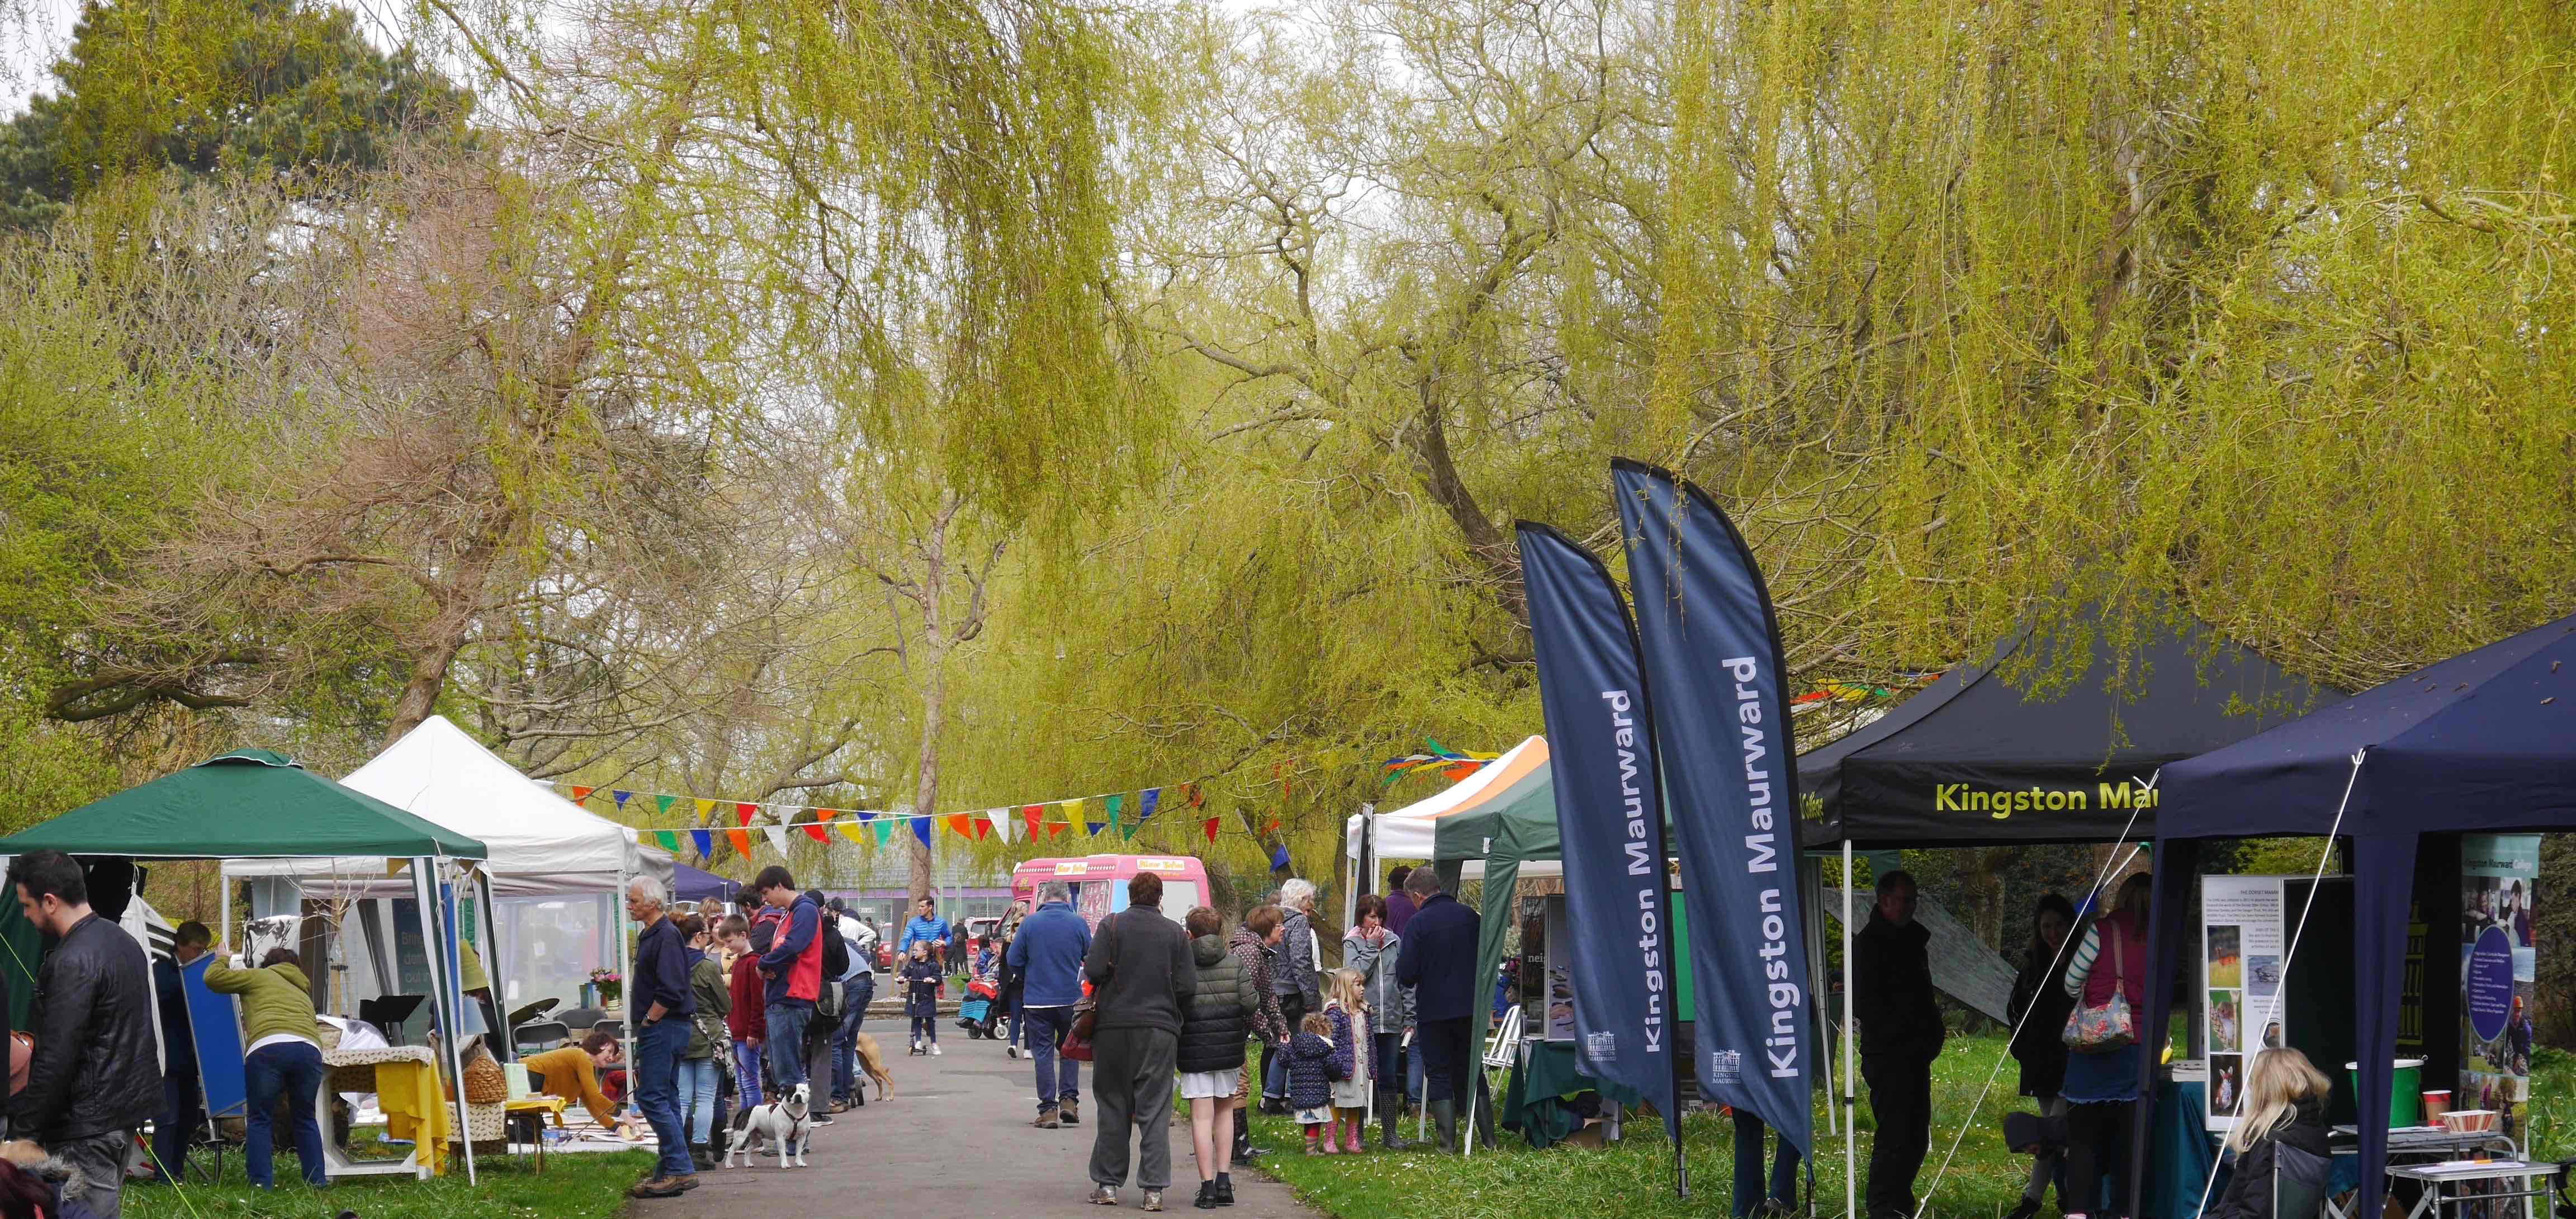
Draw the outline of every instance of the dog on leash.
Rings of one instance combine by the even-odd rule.
[[[798,1083],[782,1100],[744,1109],[734,1116],[724,1167],[734,1168],[737,1155],[749,1164],[749,1135],[765,1136],[778,1151],[781,1169],[806,1165],[805,1153],[810,1142],[811,1120],[810,1084]]]
[[[860,1032],[852,1036],[856,1061],[866,1077],[876,1083],[879,1101],[887,1098],[893,1081],[889,1069],[884,1065],[877,1041],[870,1035]],[[852,1098],[856,1105],[866,1104],[865,1089],[863,1084]]]

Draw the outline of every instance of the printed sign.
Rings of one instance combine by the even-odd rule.
[[[2499,1110],[2502,1133],[2518,1140],[2524,1138],[2528,1113],[2530,1065],[2536,1016],[2536,949],[2534,929],[2540,838],[2536,835],[2469,835],[2462,838],[2462,1067],[2453,1108]]]
[[[2213,1131],[2231,1130],[2242,1103],[2248,1068],[2260,1050],[2286,1045],[2284,989],[2286,958],[2285,876],[2210,876],[2202,877],[2202,934],[2203,1026],[2207,1034],[2206,1126]]]

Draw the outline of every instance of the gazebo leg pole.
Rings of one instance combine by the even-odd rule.
[[[1843,1116],[1846,1147],[1846,1219],[1858,1219],[1856,1101],[1854,1087],[1854,1056],[1853,934],[1852,930],[1854,878],[1852,841],[1847,838],[1842,843],[1843,878],[1842,883],[1843,1060]]]

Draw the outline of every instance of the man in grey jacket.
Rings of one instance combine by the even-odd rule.
[[[1160,876],[1145,872],[1128,881],[1128,908],[1102,922],[1084,964],[1084,976],[1092,983],[1096,1014],[1092,1040],[1098,1127],[1089,1166],[1093,1203],[1114,1206],[1129,1174],[1131,1136],[1140,1146],[1134,1174],[1144,1193],[1142,1209],[1158,1212],[1170,1180],[1170,1123],[1179,1034],[1197,982],[1196,965],[1186,930],[1159,911],[1163,887]]]

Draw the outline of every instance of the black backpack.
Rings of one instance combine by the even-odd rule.
[[[850,966],[850,950],[846,940],[839,932],[836,918],[827,911],[818,911],[817,934],[824,939],[821,984],[827,986],[838,985],[839,979],[848,973]]]

